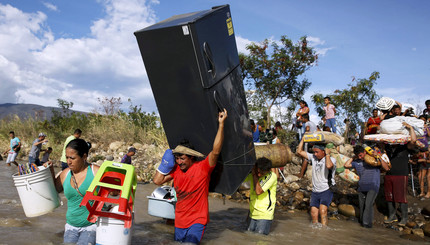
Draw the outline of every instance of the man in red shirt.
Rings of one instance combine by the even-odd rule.
[[[154,184],[160,185],[173,179],[174,181],[174,186],[177,196],[177,201],[175,211],[175,241],[181,242],[199,244],[202,238],[209,219],[208,199],[210,176],[217,163],[217,160],[221,151],[224,138],[224,123],[227,116],[227,112],[224,108],[224,111],[219,113],[218,117],[219,127],[214,142],[212,150],[204,160],[200,161],[195,160],[198,157],[203,157],[203,155],[193,150],[191,145],[187,142],[183,142],[172,151],[170,149],[166,151],[153,179]]]

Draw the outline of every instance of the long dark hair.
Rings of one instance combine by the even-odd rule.
[[[86,153],[88,157],[89,150],[89,147],[86,141],[82,139],[74,139],[67,144],[66,148],[70,148],[76,151],[80,157],[83,157]]]
[[[307,108],[308,106],[308,105],[306,101],[302,100],[300,100],[299,103],[301,103],[305,105]]]

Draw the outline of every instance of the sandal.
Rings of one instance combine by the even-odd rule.
[[[426,194],[422,193],[417,197],[420,198],[421,198],[425,196],[425,195]]]

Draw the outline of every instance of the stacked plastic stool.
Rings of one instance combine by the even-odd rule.
[[[127,164],[110,161],[105,161],[101,166],[98,171],[79,206],[83,206],[85,205],[89,212],[88,221],[95,223],[98,217],[108,217],[116,219],[123,220],[125,228],[130,228],[132,224],[132,215],[134,204],[136,185],[137,187],[137,180],[134,166]],[[119,213],[114,213],[102,210],[105,204],[117,204]]]

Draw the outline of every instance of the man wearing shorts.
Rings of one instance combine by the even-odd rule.
[[[14,165],[18,166],[18,164],[15,160],[19,151],[21,147],[21,143],[18,137],[16,137],[14,131],[10,131],[9,133],[10,139],[11,137],[10,144],[10,150],[6,151],[4,154],[8,153],[8,156],[6,162],[10,167],[11,163],[16,164]]]
[[[330,150],[323,145],[316,144],[312,147],[314,154],[310,154],[303,149],[304,140],[303,137],[297,149],[297,153],[303,158],[307,160],[311,163],[312,167],[312,191],[310,204],[311,208],[311,215],[313,224],[317,224],[319,216],[320,216],[322,226],[326,226],[328,221],[327,216],[327,211],[328,207],[332,201],[333,193],[330,189],[329,181],[333,187],[335,184],[334,176],[336,167],[336,161],[334,157],[330,157]]]
[[[388,219],[383,222],[388,223],[397,222],[395,203],[398,203],[401,211],[401,220],[399,223],[400,226],[405,226],[408,220],[408,208],[406,196],[407,192],[408,177],[409,171],[408,167],[410,150],[415,149],[416,135],[413,127],[405,122],[402,124],[409,130],[411,141],[406,145],[387,145],[385,149],[390,160],[392,167],[386,174],[384,178],[384,186],[385,198],[388,204]]]

